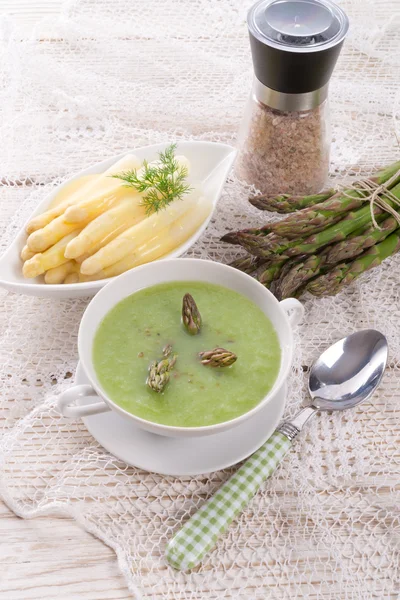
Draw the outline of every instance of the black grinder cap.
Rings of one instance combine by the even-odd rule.
[[[282,93],[291,94],[300,94],[315,91],[327,84],[331,76],[348,29],[349,23],[346,14],[335,4],[329,0],[261,0],[252,7],[248,14],[248,25],[255,76],[264,86]]]

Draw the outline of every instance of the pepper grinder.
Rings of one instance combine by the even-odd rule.
[[[266,195],[287,194],[305,195],[317,193],[325,186],[329,168],[329,155],[331,140],[328,101],[328,85],[349,26],[348,18],[342,9],[329,0],[261,0],[250,9],[247,19],[254,70],[253,86],[239,137],[239,155],[236,166],[238,177]]]

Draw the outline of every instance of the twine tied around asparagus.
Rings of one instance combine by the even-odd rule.
[[[361,191],[366,194],[365,199],[370,205],[371,219],[374,227],[379,230],[382,230],[375,218],[374,211],[374,207],[376,206],[388,213],[392,215],[400,226],[400,213],[388,203],[385,198],[391,201],[396,207],[400,208],[400,201],[389,189],[400,177],[400,169],[395,173],[384,183],[379,185],[370,179],[364,179],[350,186],[350,189],[357,191]],[[351,197],[348,192],[349,188],[347,185],[341,192],[344,196]]]

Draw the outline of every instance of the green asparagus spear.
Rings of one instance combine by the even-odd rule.
[[[282,273],[278,280],[275,282],[274,293],[278,300],[294,296],[299,289],[300,289],[311,279],[322,272],[326,263],[326,255],[323,253],[319,254],[306,256],[302,261],[298,262],[289,270],[285,273]],[[288,261],[288,265],[293,261]]]
[[[322,235],[315,234],[307,238],[288,239],[280,236],[275,233],[270,233],[266,235],[255,232],[255,233],[243,231],[233,232],[222,238],[221,240],[240,245],[252,255],[267,260],[272,263],[278,262],[282,259],[287,260],[292,256],[296,256],[300,254],[314,253],[318,251],[319,245],[319,239],[323,241],[326,235],[328,239],[327,243],[321,243],[321,247],[329,243],[346,239],[355,231],[361,231],[370,226],[371,220],[367,218],[370,214],[370,207],[364,206],[363,208],[356,212],[347,214],[345,218],[338,223],[339,227],[337,230],[333,226],[321,232]],[[376,220],[379,223],[385,219],[388,214],[377,208],[374,212]],[[313,244],[315,247],[302,251],[306,244]],[[361,225],[357,225],[358,221],[362,216]],[[360,216],[360,210],[364,212]],[[352,230],[347,234],[348,229]],[[400,189],[398,195],[400,199]],[[346,221],[349,222],[342,226]],[[332,233],[332,239],[329,238]],[[344,233],[344,237],[340,236]],[[397,189],[395,188],[392,193]]]
[[[341,217],[346,213],[340,212],[339,217],[337,212],[342,201],[347,211],[354,210],[354,206],[358,206],[364,202],[361,191],[349,190],[350,198],[342,194],[341,201],[337,194],[314,208],[304,209],[292,216],[272,225],[268,224],[265,228],[259,229],[254,228],[230,233],[223,236],[222,241],[241,245],[252,254],[261,257],[267,257],[273,252],[283,254],[292,244],[297,245],[306,234],[310,235],[310,228],[315,234],[327,232],[334,237],[325,243],[330,243],[335,240],[335,236],[338,231],[333,229],[337,223],[339,230],[338,240],[344,239],[350,233],[345,225],[344,237],[340,236],[343,221]],[[378,185],[387,181],[400,169],[400,160],[374,175],[370,179],[375,181]],[[364,206],[360,209],[363,213],[358,210],[354,213],[350,212],[346,216],[347,220],[360,219],[361,223],[357,220],[355,229],[369,225],[368,217],[363,221],[362,217],[368,215],[369,207]],[[329,216],[323,210],[321,214],[314,213],[325,206],[330,209]],[[397,184],[392,191],[400,199],[399,188]],[[280,241],[270,230],[282,237],[286,235],[287,239]],[[383,212],[376,208],[375,214],[379,215]],[[296,255],[297,249],[289,254]],[[313,248],[306,252],[314,253]],[[396,183],[392,182],[391,187]]]
[[[385,183],[387,181],[399,171],[400,167],[400,161],[397,161],[381,169],[376,173],[368,177],[369,180],[372,181],[378,185]],[[398,180],[391,185],[393,186],[398,183]]]
[[[257,257],[249,256],[244,256],[246,257],[241,257],[230,263],[230,267],[231,266],[248,274],[255,272],[263,263],[262,259]]]
[[[350,236],[343,241],[329,246],[324,250],[318,254],[313,254],[305,257],[300,261],[293,259],[287,261],[284,268],[280,270],[279,277],[275,280],[273,291],[275,296],[280,300],[294,295],[311,279],[326,272],[330,266],[355,257],[363,252],[368,248],[383,240],[391,233],[398,228],[398,222],[392,217],[387,217],[382,224],[382,231],[371,226],[363,230],[357,230],[357,236]],[[274,269],[273,265],[270,269]]]
[[[341,264],[334,266],[332,270],[313,279],[304,287],[303,292],[308,291],[313,295],[319,297],[331,295],[336,295],[341,289],[343,280],[349,270],[349,266],[346,262]]]
[[[355,257],[363,252],[368,248],[384,240],[389,235],[399,227],[397,220],[391,216],[384,219],[380,225],[381,229],[377,229],[372,225],[367,228],[361,233],[355,236],[351,236],[345,240],[331,246],[326,258],[326,264],[336,264],[342,261],[348,260]]]
[[[341,220],[344,214],[359,208],[365,203],[364,199],[367,194],[365,191],[347,190],[344,192],[338,192],[327,200],[315,206],[307,208],[294,215],[290,216],[283,220],[269,225],[270,230],[281,236],[291,239],[316,233]],[[384,171],[369,178],[378,185],[383,184],[400,169],[400,162],[396,162]],[[400,174],[396,179],[389,187],[389,189],[393,188],[400,180]]]
[[[203,365],[215,368],[219,368],[231,366],[237,360],[237,356],[232,352],[223,348],[214,348],[213,350],[200,352],[198,356],[199,356],[200,360]]]
[[[322,247],[334,242],[341,241],[354,231],[371,223],[371,213],[369,204],[351,214],[350,213],[340,222],[308,238],[298,246],[285,250],[289,255],[306,254],[314,253]],[[373,210],[378,222],[384,218],[386,213],[381,209],[376,206]],[[398,198],[400,198],[400,183],[391,192]],[[387,199],[387,203],[394,208],[396,208],[395,204],[391,201]]]
[[[171,344],[167,344],[163,349],[163,356],[165,357],[169,357],[171,355],[172,351],[172,346]]]
[[[288,194],[284,194],[273,197],[262,195],[250,198],[249,201],[252,205],[261,210],[275,212],[282,214],[292,213],[298,210],[313,206],[326,200],[335,194],[335,190],[333,188],[315,195],[305,196],[292,196]]]
[[[187,332],[191,335],[195,335],[199,333],[201,328],[201,322],[202,324],[201,316],[195,301],[191,295],[188,293],[184,295],[182,303],[182,321],[185,328]]]
[[[400,226],[394,217],[388,217],[381,223],[382,230],[379,230],[372,226],[362,230],[357,230],[357,235],[351,235],[343,241],[331,245],[327,247],[318,254],[310,255],[303,260],[294,265],[290,270],[282,271],[274,286],[274,294],[280,300],[294,295],[311,279],[328,271],[331,266],[346,260],[352,259],[362,253],[370,247],[383,240]],[[290,265],[292,261],[287,261],[286,266]]]
[[[369,204],[356,211],[348,213],[345,218],[336,224],[325,229],[305,239],[295,240],[288,240],[282,237],[280,243],[274,234],[270,234],[263,238],[256,236],[246,239],[246,249],[253,255],[269,259],[274,253],[278,256],[277,260],[303,254],[315,254],[323,247],[329,244],[344,240],[352,233],[371,224],[371,218],[370,207]],[[387,213],[382,209],[375,207],[373,212],[378,223],[387,218]],[[397,184],[391,191],[396,198],[400,199],[400,184]],[[399,208],[390,200],[386,198],[386,202],[393,208]]]
[[[373,246],[353,261],[348,263],[342,263],[336,266],[331,270],[313,280],[306,286],[306,290],[318,297],[330,295],[334,295],[361,275],[362,273],[379,265],[388,257],[397,253],[400,249],[400,227],[383,241]]]
[[[241,240],[243,236],[245,240],[248,235],[252,236],[254,235],[260,237],[266,237],[270,232],[268,226],[260,228],[249,228],[241,230],[234,232],[230,232],[221,237],[221,241],[232,244],[237,245],[242,245]]]
[[[239,231],[229,234],[229,240],[225,235],[221,240],[240,245],[252,255],[262,258],[267,258],[277,254],[284,253],[285,250],[297,246],[301,240],[291,240],[281,237],[276,234],[271,233],[267,235],[262,235],[258,233],[252,233]]]
[[[160,393],[164,390],[170,379],[170,374],[175,364],[177,359],[177,355],[175,354],[171,356],[170,352],[169,355],[161,360],[152,362],[149,367],[149,371],[148,376],[146,382],[149,387],[155,392]],[[165,349],[163,352],[165,357]]]
[[[269,265],[259,276],[257,280],[265,286],[268,287],[279,275],[285,262],[286,261],[280,261],[275,264]]]
[[[273,197],[269,197],[266,195],[257,196],[249,199],[250,203],[261,210],[274,211],[283,214],[295,212],[319,204],[332,197],[335,193],[335,189],[329,189],[318,194],[307,196],[292,196],[287,194],[283,194]],[[372,175],[369,179],[373,181],[378,185],[387,182],[400,168],[400,161],[398,161]],[[397,182],[393,182],[393,185]]]
[[[280,236],[285,237],[290,239],[294,239],[316,233],[340,221],[344,215],[352,210],[360,208],[364,202],[363,198],[366,194],[361,192],[351,191],[345,196],[338,193],[324,202],[316,206],[304,209],[300,212],[276,223],[272,223],[270,226],[271,231]]]

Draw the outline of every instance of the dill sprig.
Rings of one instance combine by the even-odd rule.
[[[141,204],[145,206],[145,210],[147,215],[154,213],[166,208],[174,200],[181,200],[192,188],[187,184],[186,179],[188,175],[188,170],[186,166],[180,165],[175,156],[176,144],[172,144],[159,154],[158,164],[151,165],[145,160],[143,164],[141,172],[135,169],[117,174],[112,176],[124,181],[126,187],[133,187],[140,193],[145,193],[142,199]]]

